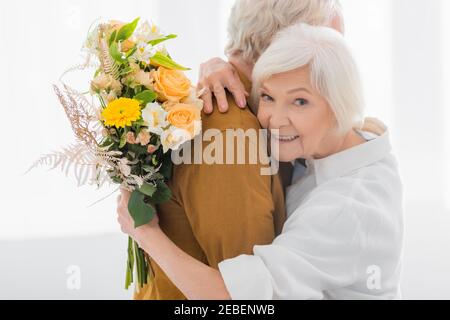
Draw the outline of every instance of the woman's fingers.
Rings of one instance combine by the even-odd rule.
[[[219,111],[223,113],[227,111],[228,109],[228,104],[225,90],[222,84],[220,83],[216,83],[213,88],[213,90],[215,97],[217,101]]]
[[[121,198],[124,202],[128,203],[129,200],[131,196],[131,193],[127,190],[121,187],[121,189],[120,187]]]
[[[128,209],[122,201],[117,207],[117,220],[120,226],[123,233],[130,234],[133,228],[133,221],[128,211]]]
[[[121,188],[120,190],[121,194],[117,196],[117,211],[118,215],[123,215],[121,216],[129,215],[128,208],[128,204],[130,196],[130,192],[125,189]]]
[[[123,217],[119,215],[117,219],[118,222],[120,226],[122,232],[126,234],[128,234],[130,230],[129,226],[127,222]]]
[[[204,109],[205,113],[209,113],[213,112],[213,98],[215,98],[220,112],[226,112],[229,107],[225,90],[228,90],[233,96],[238,106],[245,109],[246,103],[246,98],[248,95],[243,84],[242,83],[236,70],[231,64],[219,58],[213,58],[204,63],[200,67],[199,82],[198,89],[207,88],[212,90],[209,92],[205,92],[201,99],[204,101]]]
[[[247,104],[246,96],[248,96],[249,95],[236,72],[232,72],[232,76],[231,74],[227,79],[228,83],[226,87],[232,94],[234,98],[237,105],[241,108],[245,108]]]
[[[204,91],[201,97],[204,103],[204,106],[203,111],[207,114],[209,114],[213,112],[213,108],[212,95],[210,89],[206,87],[206,88],[203,89]]]

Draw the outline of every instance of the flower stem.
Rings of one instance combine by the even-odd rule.
[[[126,267],[126,275],[125,288],[127,291],[132,282],[133,284],[133,278],[134,260],[133,240],[130,236],[128,239],[128,251],[127,249],[128,257]]]

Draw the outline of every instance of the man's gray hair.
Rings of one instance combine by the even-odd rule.
[[[329,26],[336,16],[341,16],[341,9],[338,0],[236,0],[229,19],[228,26],[228,33],[229,41],[225,50],[227,56],[239,54],[248,62],[254,63],[270,44],[274,35],[282,29],[291,25],[302,22],[312,25],[323,26]]]

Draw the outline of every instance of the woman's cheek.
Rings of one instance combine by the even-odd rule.
[[[257,116],[258,120],[263,128],[268,128],[269,126],[269,122],[270,116],[268,110],[261,105],[260,105],[258,109],[259,110]]]

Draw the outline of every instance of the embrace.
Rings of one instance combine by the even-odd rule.
[[[403,234],[402,187],[396,159],[392,153],[388,129],[382,121],[364,116],[364,100],[358,68],[344,37],[344,18],[337,0],[236,0],[228,24],[229,42],[226,49],[228,63],[215,57],[202,65],[199,81],[204,107],[202,116],[203,130],[214,129],[220,134],[229,129],[255,130],[267,129],[269,133],[268,145],[275,160],[281,162],[280,171],[273,175],[261,175],[262,163],[183,163],[175,165],[169,185],[173,198],[156,208],[158,214],[149,224],[136,228],[127,208],[130,193],[122,189],[118,201],[117,214],[122,231],[131,236],[150,257],[153,274],[152,282],[135,293],[134,299],[399,299]],[[237,150],[228,143],[223,152],[234,157]],[[249,142],[245,151],[252,153]]]

